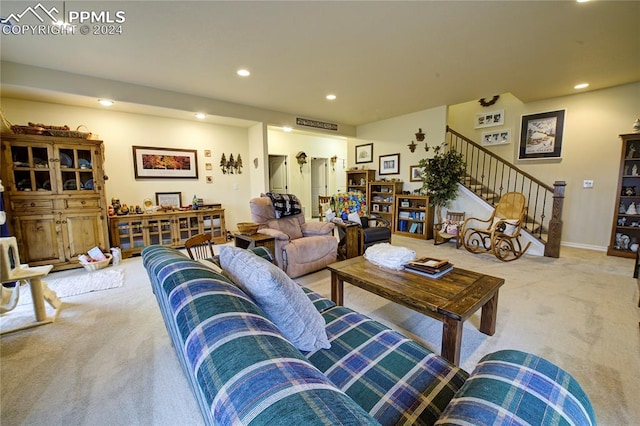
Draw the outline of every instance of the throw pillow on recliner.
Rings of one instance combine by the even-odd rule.
[[[220,259],[221,265],[225,271],[240,288],[247,293],[275,324],[287,340],[300,350],[308,352],[331,347],[327,337],[324,320],[300,286],[285,274],[281,269],[264,259],[246,250],[228,246],[222,246],[220,253]]]

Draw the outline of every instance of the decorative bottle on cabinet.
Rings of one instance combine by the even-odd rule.
[[[640,203],[640,152],[640,134],[621,134],[622,145],[616,201],[614,205],[614,211],[610,243],[606,254],[610,255],[634,258],[638,249],[637,241],[640,241],[640,214],[638,207]]]

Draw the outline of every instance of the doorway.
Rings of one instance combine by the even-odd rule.
[[[286,194],[288,191],[287,157],[287,156],[282,155],[269,155],[269,192],[275,193]]]
[[[311,163],[311,193],[312,217],[317,218],[319,217],[319,196],[324,195],[328,195],[327,179],[328,169],[328,158],[312,158]]]

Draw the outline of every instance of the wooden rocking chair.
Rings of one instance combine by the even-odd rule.
[[[465,220],[460,233],[463,247],[473,254],[491,252],[499,259],[503,261],[512,261],[521,257],[531,245],[530,241],[523,249],[519,239],[521,230],[526,216],[526,199],[523,194],[516,192],[510,192],[503,195],[489,219],[485,220],[473,217]]]

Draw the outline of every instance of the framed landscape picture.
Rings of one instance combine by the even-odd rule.
[[[356,164],[365,163],[369,163],[373,162],[373,143],[367,144],[359,145],[355,147],[355,152]]]
[[[400,172],[399,164],[400,154],[399,153],[395,154],[391,154],[382,156],[379,156],[379,174],[384,175],[399,174]]]
[[[552,159],[561,158],[563,135],[563,131],[565,116],[565,110],[558,110],[527,115],[523,115],[521,119],[520,145],[519,148],[519,159]]]
[[[413,165],[411,166],[410,167],[410,182],[421,182],[422,180],[422,168],[418,165]]]
[[[133,146],[133,154],[135,177],[137,179],[156,178],[173,179],[171,178],[198,179],[197,155],[197,151],[195,150]]]

